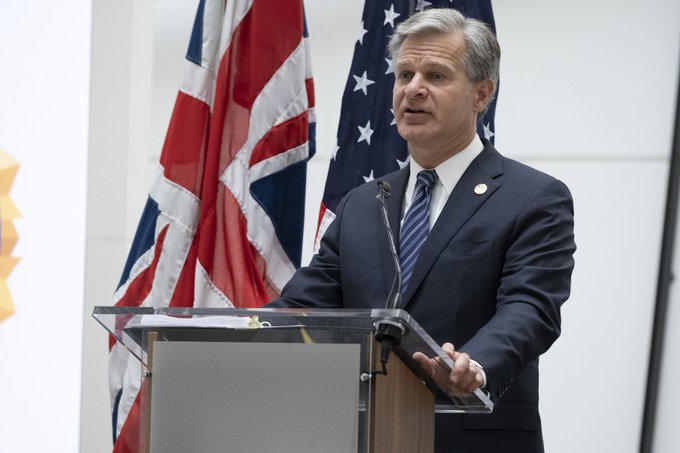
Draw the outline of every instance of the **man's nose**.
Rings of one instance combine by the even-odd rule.
[[[427,93],[427,89],[423,77],[419,74],[415,74],[408,83],[405,88],[405,93],[409,98],[424,97]]]

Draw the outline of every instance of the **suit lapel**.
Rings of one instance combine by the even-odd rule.
[[[502,185],[497,178],[502,174],[502,157],[491,145],[487,143],[484,150],[469,166],[455,187],[429,235],[421,251],[413,271],[410,282],[402,302],[402,306],[408,304],[414,294],[439,256],[460,229],[478,210],[484,203]],[[479,189],[475,190],[481,184],[487,185],[485,192]]]

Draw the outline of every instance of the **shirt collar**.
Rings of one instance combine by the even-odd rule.
[[[473,140],[462,150],[435,167],[438,177],[436,185],[441,187],[444,191],[446,198],[450,195],[465,171],[470,164],[484,149],[484,144],[476,133]],[[417,177],[417,173],[425,169],[412,159],[410,159],[410,174],[406,192],[407,196],[413,193]]]

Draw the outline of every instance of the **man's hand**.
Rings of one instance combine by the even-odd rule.
[[[431,376],[441,389],[450,395],[460,397],[470,394],[483,385],[483,377],[479,368],[472,363],[469,356],[465,353],[457,352],[451,343],[445,343],[442,347],[443,351],[454,361],[454,365],[449,373],[439,357],[431,358],[420,352],[416,352],[413,357],[430,376]]]

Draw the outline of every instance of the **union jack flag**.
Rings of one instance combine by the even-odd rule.
[[[144,306],[257,307],[275,298],[300,264],[304,213],[306,163],[315,150],[314,94],[302,0],[200,0],[186,57],[184,78],[179,90],[156,173],[115,297],[115,305]],[[111,340],[109,370],[115,452],[137,452],[140,447],[140,404],[145,392],[140,386],[140,365],[123,347]]]
[[[405,141],[398,135],[392,111],[392,89],[394,82],[392,63],[386,49],[395,27],[415,12],[431,8],[455,8],[467,17],[477,18],[495,30],[491,0],[373,0],[365,2],[362,18],[356,40],[353,60],[344,93],[336,143],[332,155],[319,214],[319,225],[315,246],[316,250],[323,234],[334,218],[337,206],[346,193],[356,186],[381,177],[408,164],[408,154]],[[496,104],[494,99],[485,115],[477,125],[480,136],[493,140],[495,108]]]

